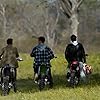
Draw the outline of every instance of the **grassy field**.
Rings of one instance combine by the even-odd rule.
[[[66,71],[67,65],[63,55],[58,55],[58,57],[57,59],[53,59],[51,63],[52,63],[52,72],[54,81],[54,85],[53,89],[51,89],[45,88],[41,93],[38,89],[38,87],[35,83],[34,85],[33,79],[32,81],[33,75],[32,60],[29,55],[25,54],[23,54],[21,55],[24,60],[23,62],[19,62],[20,67],[18,69],[18,82],[17,80],[18,92],[16,93],[15,94],[12,90],[9,95],[10,96],[2,97],[4,96],[0,96],[0,100],[100,100],[100,54],[90,54],[88,58],[87,59],[88,64],[92,65],[93,67],[93,72],[90,78],[90,80],[87,84],[81,83],[77,88],[73,89],[67,86],[66,88]],[[0,92],[1,94],[1,89]]]

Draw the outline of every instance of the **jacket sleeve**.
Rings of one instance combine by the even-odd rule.
[[[70,62],[69,58],[69,54],[68,56],[69,52],[68,49],[69,51],[69,44],[66,48],[65,53],[65,59],[69,62]]]
[[[2,48],[0,52],[0,59],[1,61],[1,57],[2,57],[4,52],[4,48]]]
[[[16,58],[20,57],[19,56],[18,50],[19,49],[15,48],[16,54]]]
[[[81,44],[82,55],[82,59],[84,63],[86,63],[86,59],[85,52],[83,45]]]
[[[54,58],[54,55],[53,51],[49,48],[48,49],[48,55],[50,59],[50,60]]]
[[[35,57],[35,54],[36,48],[35,46],[32,50],[32,52],[30,54],[31,57]]]

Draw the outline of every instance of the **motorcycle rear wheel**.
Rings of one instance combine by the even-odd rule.
[[[9,77],[5,77],[3,78],[2,89],[2,94],[3,96],[7,96],[8,95],[10,90],[9,85]]]

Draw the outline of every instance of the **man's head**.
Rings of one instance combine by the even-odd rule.
[[[45,41],[45,37],[42,36],[38,38],[38,42],[40,43],[44,43]]]
[[[74,35],[71,36],[71,41],[73,42],[77,40],[77,37]]]
[[[13,39],[12,38],[8,38],[7,40],[7,44],[10,45],[14,44],[13,43]]]

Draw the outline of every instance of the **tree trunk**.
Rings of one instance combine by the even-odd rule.
[[[53,24],[51,21],[48,20],[50,20],[49,15],[48,9],[46,9],[46,32],[47,30],[46,35],[47,39],[47,43],[51,48],[52,50],[55,44],[55,39],[56,35],[55,31],[57,24],[59,20],[60,13],[59,12],[59,7],[58,2],[57,0],[56,7],[57,13],[56,18]],[[50,23],[53,27],[50,29]]]
[[[49,23],[47,18],[46,21],[46,33],[47,43],[49,47],[50,45],[51,49],[53,49],[55,41],[55,32],[54,34],[52,30],[52,32],[50,31],[49,30]]]
[[[82,3],[84,1],[82,0],[62,0],[60,1],[61,7],[61,9],[65,15],[69,18],[70,18],[71,34],[72,35],[73,34],[77,36],[78,38],[78,28],[79,24],[78,17],[78,9]]]
[[[72,9],[71,13],[72,11],[71,20],[71,28],[72,32],[71,33],[77,36],[78,36],[78,25],[79,27],[78,14],[77,10],[78,8],[78,1],[76,0],[70,0],[72,4]]]
[[[71,19],[71,33],[77,36],[78,36],[78,28],[79,24],[77,11],[76,13],[72,14]]]
[[[1,14],[3,18],[3,37],[5,38],[7,34],[7,24],[6,13],[6,9],[4,5],[2,4],[0,5],[1,7],[0,15]]]

